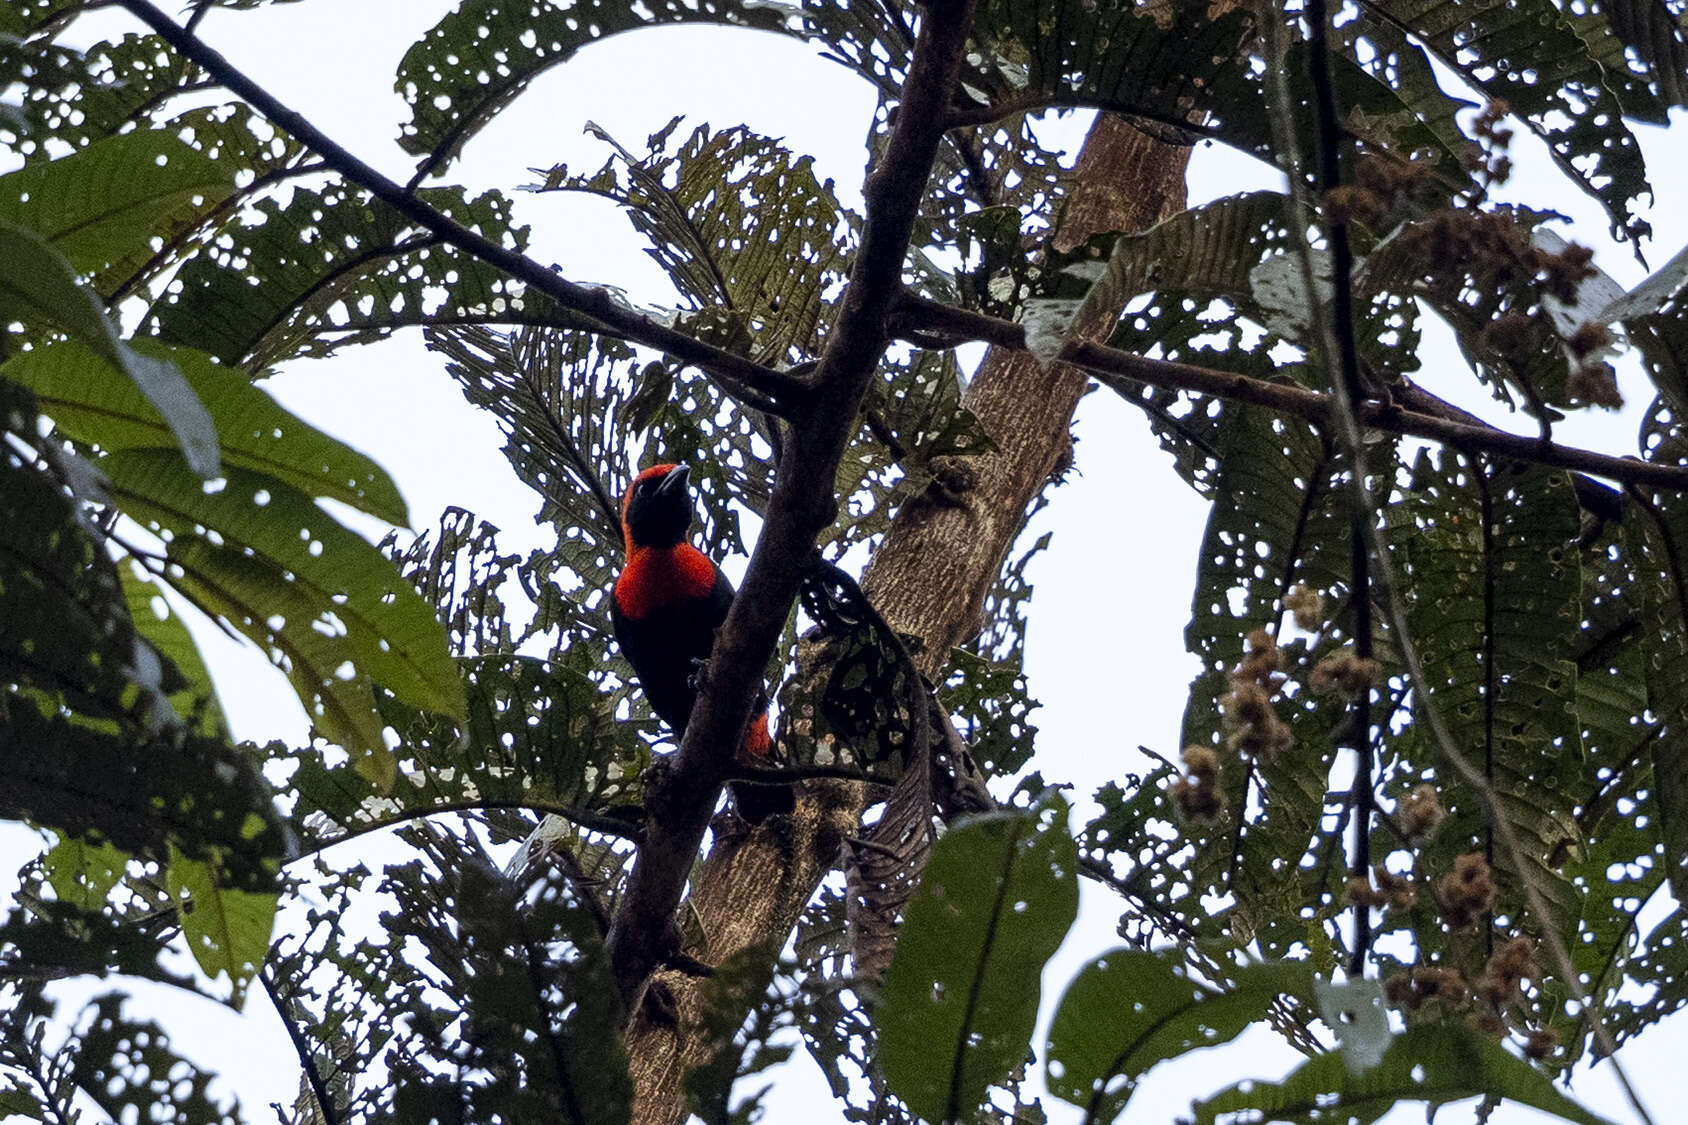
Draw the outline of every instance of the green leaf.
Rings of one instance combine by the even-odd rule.
[[[108,893],[123,879],[129,855],[109,843],[60,833],[58,841],[42,858],[43,869],[58,901],[86,912],[98,912],[105,906]]]
[[[114,452],[100,463],[111,479],[113,495],[126,513],[169,535],[168,556],[183,572],[174,583],[190,597],[254,639],[287,671],[310,715],[329,736],[362,755],[372,778],[390,784],[394,768],[368,686],[376,680],[402,701],[461,720],[465,715],[463,691],[440,625],[429,606],[379,551],[332,519],[301,492],[277,478],[230,467],[222,488],[208,492],[189,476],[171,450],[131,449]]]
[[[382,468],[367,457],[314,428],[278,404],[269,393],[238,372],[219,365],[203,354],[143,340],[133,345],[135,351],[178,367],[208,412],[220,439],[224,465],[265,473],[312,496],[337,500],[391,523],[407,524],[409,514],[395,484]],[[114,380],[87,349],[70,341],[44,345],[0,364],[0,376],[32,389],[40,407],[69,438],[107,450],[160,448],[172,445],[167,427],[157,411],[131,385]]]
[[[212,1085],[219,1079],[173,1050],[169,1034],[157,1022],[124,1018],[122,1008],[132,998],[117,990],[95,998],[77,1019],[77,1035],[66,1045],[78,1047],[69,1077],[80,1094],[94,1102],[111,1122],[149,1120],[185,1125],[236,1125],[241,1119],[238,1105],[224,1105],[212,1096]]]
[[[144,260],[152,255],[151,238],[164,236],[216,206],[234,190],[234,175],[174,136],[157,130],[141,130],[97,141],[86,148],[49,162],[35,162],[0,177],[0,217],[30,228],[51,241],[79,274],[97,273],[125,260]]]
[[[1348,1072],[1340,1052],[1332,1052],[1303,1064],[1281,1083],[1244,1082],[1194,1106],[1195,1125],[1213,1125],[1227,1115],[1246,1115],[1247,1120],[1261,1122],[1372,1122],[1403,1101],[1424,1102],[1433,1107],[1473,1097],[1493,1096],[1515,1101],[1580,1125],[1610,1125],[1609,1121],[1588,1111],[1558,1092],[1548,1076],[1507,1052],[1500,1044],[1455,1021],[1414,1026],[1396,1039],[1378,1066],[1357,1075]]]
[[[1193,108],[1214,109],[1214,88],[1244,70],[1252,20],[1244,10],[1230,9],[1210,18],[1208,9],[1199,5],[1174,5],[1148,12],[1125,0],[1108,0],[1076,8],[1066,0],[985,0],[975,15],[975,36],[994,48],[993,73],[968,77],[988,86],[999,99],[1021,84],[1046,92],[1055,104],[1096,106],[1171,125],[1188,123]]]
[[[928,1121],[973,1120],[989,1086],[1007,1077],[1025,1058],[1036,1017],[1041,969],[1067,934],[1077,910],[1076,849],[1066,826],[1067,806],[1057,795],[1030,812],[988,814],[961,822],[937,843],[920,888],[910,903],[876,1013],[879,1035],[878,1060],[891,1090]]]
[[[1049,1028],[1048,1067],[1050,1091],[1064,1100],[1086,1108],[1087,1121],[1110,1122],[1124,1110],[1142,1075],[1160,1062],[1232,1040],[1264,1015],[1273,1002],[1287,992],[1310,1000],[1313,970],[1305,961],[1250,965],[1237,970],[1228,988],[1218,989],[1190,977],[1181,953],[1155,954],[1121,947],[1093,960],[1072,979]]]
[[[208,737],[228,739],[229,733],[215,686],[196,642],[181,617],[164,599],[159,586],[138,576],[132,564],[117,568],[137,635],[169,662],[181,679],[180,686],[170,692],[169,701],[176,714],[188,722],[189,729]]]
[[[14,694],[3,698],[0,731],[0,817],[29,820],[58,830],[60,834],[103,843],[162,862],[174,854],[208,866],[219,885],[263,894],[273,890],[280,860],[293,846],[253,757],[220,741],[189,735],[177,744],[162,739],[128,736],[78,718],[43,711],[27,696]]]
[[[175,364],[142,355],[123,341],[93,293],[80,284],[65,257],[36,232],[0,217],[0,321],[21,321],[27,325],[56,329],[84,345],[131,379],[168,422],[191,469],[206,480],[218,474],[218,437],[210,417]]]
[[[540,189],[592,192],[620,203],[635,227],[651,241],[649,252],[698,312],[684,316],[680,326],[700,337],[765,363],[784,364],[817,352],[826,309],[825,292],[842,284],[849,250],[844,213],[830,186],[816,180],[812,157],[796,155],[778,142],[741,127],[714,132],[704,125],[667,151],[667,129],[651,139],[652,153],[641,161],[596,127],[593,134],[615,147],[618,153],[593,176],[570,176],[564,166],[549,171]]]
[[[415,810],[474,801],[498,802],[554,810],[604,810],[616,804],[632,807],[639,797],[635,783],[650,760],[649,750],[632,725],[616,718],[617,697],[604,692],[584,674],[563,664],[514,654],[465,657],[458,662],[466,685],[469,719],[464,731],[427,713],[381,699],[380,715],[399,736],[401,755],[415,767],[391,790],[375,786],[349,766],[331,765],[314,747],[291,752],[273,745],[278,758],[298,762],[291,781],[300,799],[292,814],[301,834],[315,847],[343,834],[406,818]]]
[[[222,886],[212,867],[172,852],[166,871],[167,889],[178,907],[185,940],[200,967],[209,977],[227,976],[233,988],[230,1004],[239,1008],[245,987],[266,958],[279,899],[278,893],[245,891]]]
[[[643,27],[682,23],[703,23],[778,31],[786,28],[787,16],[777,5],[728,0],[656,0],[650,4],[618,0],[582,0],[561,4],[540,0],[513,8],[502,0],[464,0],[408,50],[400,64],[394,86],[411,106],[412,118],[404,127],[400,141],[407,151],[426,157],[424,165],[435,169],[455,156],[470,138],[541,73],[574,57],[581,49],[611,35]]]
[[[169,344],[197,348],[232,366],[264,367],[296,355],[324,355],[343,345],[378,340],[399,327],[445,323],[531,323],[590,327],[593,323],[531,293],[493,266],[442,243],[438,237],[363,190],[332,183],[318,190],[295,186],[287,198],[263,197],[221,232],[215,243],[188,260],[152,307],[145,328]],[[518,252],[526,248],[527,228],[514,225],[509,200],[494,190],[471,198],[461,187],[422,189],[417,196],[462,225]]]
[[[36,417],[26,392],[0,381],[0,621],[0,663],[10,684],[29,685],[61,698],[78,709],[110,718],[132,714],[135,702],[129,670],[135,658],[134,630],[104,538],[83,515],[77,499],[67,494],[64,478],[25,454],[20,444],[35,436]],[[93,488],[104,483],[85,463],[81,464]]]
[[[1638,141],[1623,120],[1623,109],[1608,83],[1606,71],[1571,25],[1571,13],[1549,0],[1480,0],[1452,5],[1442,0],[1369,0],[1359,8],[1359,19],[1408,28],[1436,59],[1490,98],[1504,101],[1545,144],[1562,172],[1603,205],[1614,227],[1633,238],[1646,233],[1649,226],[1633,213],[1640,196],[1651,193]]]
[[[1575,544],[1581,523],[1569,475],[1510,462],[1475,463],[1447,452],[1433,459],[1426,452],[1415,467],[1411,487],[1384,515],[1409,590],[1407,612],[1434,703],[1456,744],[1485,770],[1499,808],[1524,846],[1524,870],[1518,870],[1502,848],[1494,856],[1512,894],[1527,877],[1557,914],[1534,922],[1561,930],[1568,944],[1575,944],[1576,891],[1545,863],[1557,849],[1577,843],[1579,829],[1561,795],[1573,792],[1581,762],[1580,723],[1567,704],[1575,698],[1582,581]],[[1453,814],[1437,835],[1426,858],[1433,869],[1446,872],[1459,852],[1483,849],[1487,830],[1475,801],[1453,792],[1443,795]],[[1436,758],[1427,741],[1422,761]]]

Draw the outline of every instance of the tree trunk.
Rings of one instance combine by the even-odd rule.
[[[1081,371],[1060,364],[1043,370],[1030,353],[991,348],[963,398],[998,448],[960,462],[969,479],[955,495],[915,497],[903,506],[867,568],[862,587],[894,628],[922,639],[922,671],[936,676],[952,647],[979,630],[982,606],[1023,526],[1029,505],[1071,454],[1070,428],[1074,411],[1089,381]],[[690,905],[707,946],[688,951],[707,964],[720,964],[745,950],[764,948],[770,963],[838,854],[843,838],[858,830],[865,793],[859,782],[810,782],[792,818],[775,818],[738,837],[718,838],[695,879]],[[1183,209],[1189,149],[1158,143],[1114,117],[1099,115],[1081,152],[1056,244],[1068,249],[1098,232],[1139,230]],[[719,1046],[703,1029],[704,1001],[701,981],[667,970],[657,976],[674,1000],[673,1019],[636,1014],[627,1032],[636,1096],[635,1125],[670,1125],[685,1118],[684,1073],[704,1063]],[[1090,336],[1105,331],[1105,323],[1076,326]]]

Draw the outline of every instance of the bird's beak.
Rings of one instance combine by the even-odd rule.
[[[681,465],[675,468],[665,475],[652,495],[656,497],[669,497],[687,494],[689,483],[689,466]]]

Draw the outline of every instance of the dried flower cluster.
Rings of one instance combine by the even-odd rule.
[[[1299,584],[1291,588],[1283,600],[1284,607],[1292,614],[1297,627],[1307,632],[1317,631],[1322,625],[1325,617],[1324,600],[1322,594],[1315,589]]]
[[[1411,908],[1416,902],[1416,894],[1410,877],[1396,874],[1380,864],[1373,867],[1370,878],[1356,874],[1348,880],[1345,897],[1348,904],[1370,908],[1403,910]]]
[[[1495,99],[1488,102],[1473,123],[1472,132],[1478,143],[1478,149],[1465,157],[1464,164],[1486,191],[1504,184],[1510,177],[1513,166],[1507,151],[1515,132],[1503,123],[1511,110],[1504,100]]]
[[[1432,837],[1446,815],[1436,789],[1427,782],[1417,786],[1398,801],[1396,810],[1401,830],[1407,842],[1420,846]]]
[[[1358,657],[1351,649],[1344,649],[1319,661],[1312,670],[1308,685],[1319,694],[1340,694],[1355,700],[1376,685],[1380,676],[1380,666],[1376,660]]]
[[[1277,715],[1271,701],[1286,678],[1282,673],[1282,651],[1267,630],[1257,628],[1247,636],[1245,658],[1231,674],[1230,689],[1220,702],[1222,714],[1230,734],[1226,745],[1242,755],[1268,763],[1293,744],[1293,736],[1288,726]]]
[[[1470,989],[1460,972],[1437,965],[1414,966],[1410,971],[1396,973],[1384,981],[1385,994],[1389,1001],[1397,1007],[1417,1011],[1426,1001],[1434,1001],[1447,1008],[1454,1009],[1463,1008],[1470,997]]]
[[[1199,823],[1211,823],[1223,813],[1225,806],[1225,796],[1218,786],[1220,762],[1217,752],[1209,747],[1192,745],[1185,748],[1181,757],[1187,773],[1173,782],[1171,794],[1185,820]]]
[[[1436,888],[1437,904],[1444,920],[1454,931],[1468,928],[1493,907],[1497,891],[1491,870],[1484,856],[1478,853],[1465,853],[1456,858],[1453,871],[1441,879]]]
[[[1364,155],[1356,165],[1354,182],[1331,188],[1323,197],[1323,208],[1332,222],[1358,223],[1376,232],[1382,232],[1405,216],[1412,213],[1414,198],[1422,188],[1435,186],[1435,172],[1431,165],[1376,152]]]
[[[1520,992],[1523,981],[1539,979],[1541,974],[1536,958],[1536,944],[1528,938],[1520,936],[1513,938],[1497,949],[1490,958],[1483,977],[1477,985],[1478,994],[1493,1007],[1500,1008],[1516,999]]]
[[[1624,400],[1617,387],[1614,369],[1604,358],[1611,346],[1611,334],[1605,325],[1585,321],[1566,343],[1566,348],[1578,365],[1567,381],[1567,394],[1577,403],[1614,409],[1622,408]]]

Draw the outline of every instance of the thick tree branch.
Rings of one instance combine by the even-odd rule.
[[[1404,383],[1391,395],[1395,402],[1369,402],[1358,406],[1359,418],[1366,427],[1432,440],[1471,454],[1483,453],[1590,474],[1624,484],[1644,484],[1676,490],[1688,489],[1688,468],[1618,457],[1501,430],[1409,383]],[[1135,383],[1198,393],[1260,406],[1326,426],[1334,423],[1336,404],[1331,396],[1286,384],[1272,383],[1226,371],[1146,357],[1086,341],[1068,343],[1059,359],[1085,370],[1098,381],[1129,398],[1135,398]],[[894,331],[904,338],[910,332],[928,332],[953,342],[980,340],[1017,351],[1026,349],[1024,328],[1019,324],[951,306],[911,293],[904,293],[893,318]],[[1599,495],[1590,494],[1591,507],[1610,508]]]
[[[1403,408],[1395,403],[1363,403],[1356,412],[1364,427],[1432,440],[1470,454],[1487,454],[1586,473],[1626,484],[1633,483],[1678,490],[1688,489],[1688,467],[1659,464],[1542,441],[1539,437],[1512,434],[1478,422],[1468,422]],[[1254,404],[1327,426],[1335,423],[1338,406],[1331,396],[1284,384],[1271,383],[1232,373],[1143,357],[1090,343],[1069,344],[1060,358],[1084,369],[1104,384],[1130,397],[1135,390],[1127,380]],[[1413,402],[1440,401],[1414,387]]]
[[[733,765],[730,748],[739,746],[763,670],[793,605],[818,534],[834,520],[834,474],[858,419],[861,400],[891,339],[889,322],[914,224],[943,131],[944,110],[955,87],[970,17],[969,0],[934,0],[925,7],[901,105],[883,157],[864,185],[866,212],[863,236],[829,341],[814,374],[808,406],[794,416],[766,516],[740,592],[717,637],[704,684],[668,776],[654,788],[647,803],[648,828],[607,942],[622,999],[632,1005],[651,972],[669,958],[678,939],[672,921],[723,782]]]
[[[1404,380],[1391,388],[1391,402],[1363,404],[1358,413],[1369,428],[1433,440],[1468,453],[1485,453],[1606,478],[1621,484],[1635,483],[1688,490],[1688,468],[1608,455],[1504,431]],[[1330,396],[1286,384],[1272,383],[1226,371],[1150,358],[1093,343],[1069,344],[1060,357],[1126,397],[1135,399],[1135,383],[1191,392],[1257,405],[1329,426],[1335,405]],[[977,340],[1017,351],[1027,348],[1022,325],[906,292],[893,315],[893,330],[902,340],[925,332],[953,344]],[[1585,507],[1606,518],[1617,518],[1617,494],[1589,480],[1579,479],[1578,494]]]
[[[616,335],[653,348],[704,371],[731,394],[782,415],[801,407],[810,395],[806,383],[695,339],[617,304],[605,289],[572,283],[530,257],[507,248],[457,223],[347,150],[255,82],[197,36],[177,24],[149,0],[115,0],[122,7],[151,28],[176,51],[205,70],[222,85],[254,106],[276,125],[316,152],[329,167],[450,245],[492,265],[565,308],[588,317]]]

